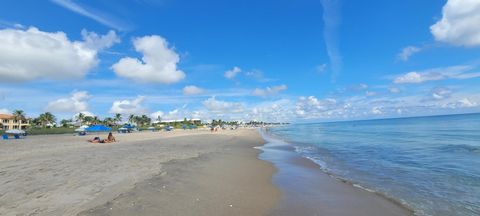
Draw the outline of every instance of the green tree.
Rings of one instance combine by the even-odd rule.
[[[100,119],[96,116],[94,116],[92,120],[92,123],[95,124],[99,124],[100,123]]]
[[[115,124],[118,125],[119,125],[122,120],[122,115],[120,113],[116,113],[113,120],[114,120]]]
[[[151,118],[147,117],[149,116],[143,115],[141,117],[141,122],[142,126],[149,125],[151,124]]]
[[[103,122],[105,125],[112,126],[114,123],[115,125],[115,122],[113,118],[108,117],[104,119]]]
[[[76,118],[77,121],[81,123],[79,124],[83,124],[85,120],[85,116],[86,118],[85,114],[80,112],[80,114],[79,112]]]
[[[68,127],[68,126],[71,122],[71,120],[63,119],[60,121],[61,126],[64,127]]]
[[[130,117],[128,119],[129,123],[133,124],[135,121],[136,120],[136,116],[132,114],[128,116]]]
[[[25,114],[23,110],[20,110],[18,109],[13,111],[14,120],[26,120]]]
[[[93,124],[94,120],[95,119],[91,116],[86,116],[83,118],[84,122],[84,123],[91,124]]]
[[[41,127],[46,127],[47,124],[52,124],[56,122],[56,118],[53,114],[49,112],[45,112],[45,113],[39,115],[37,123],[38,122],[43,126]]]

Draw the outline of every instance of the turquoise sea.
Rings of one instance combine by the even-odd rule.
[[[346,180],[359,187],[378,192],[396,200],[413,209],[416,215],[480,215],[480,114],[464,114],[456,115],[391,119],[309,124],[294,124],[270,129],[269,133],[286,141],[292,145],[301,156],[311,159],[320,165],[324,171],[330,173],[339,178]]]

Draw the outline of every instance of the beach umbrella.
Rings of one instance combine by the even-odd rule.
[[[103,125],[95,125],[91,126],[87,128],[85,128],[85,131],[90,132],[104,132],[113,130],[109,127],[107,127]]]
[[[25,131],[17,129],[13,129],[5,131],[5,133],[10,134],[25,134]]]

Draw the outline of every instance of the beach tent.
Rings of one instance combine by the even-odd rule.
[[[136,127],[130,124],[126,124],[121,128],[132,129]]]
[[[120,133],[125,133],[129,132],[129,129],[122,127],[123,128],[119,128],[116,130]]]
[[[148,127],[147,129],[153,132],[154,131],[157,129],[154,127]]]
[[[172,131],[174,128],[171,126],[167,126],[166,128],[165,126],[165,131]]]
[[[85,131],[90,132],[103,132],[109,131],[113,130],[109,127],[107,127],[103,125],[93,125],[85,129]]]

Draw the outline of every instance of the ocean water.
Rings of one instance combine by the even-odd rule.
[[[359,187],[378,192],[396,200],[413,209],[416,215],[480,215],[480,114],[456,115],[377,120],[308,124],[294,124],[286,126],[270,128],[269,133],[286,141],[295,147],[296,151],[304,157],[311,159],[320,165],[323,170],[350,182]]]

